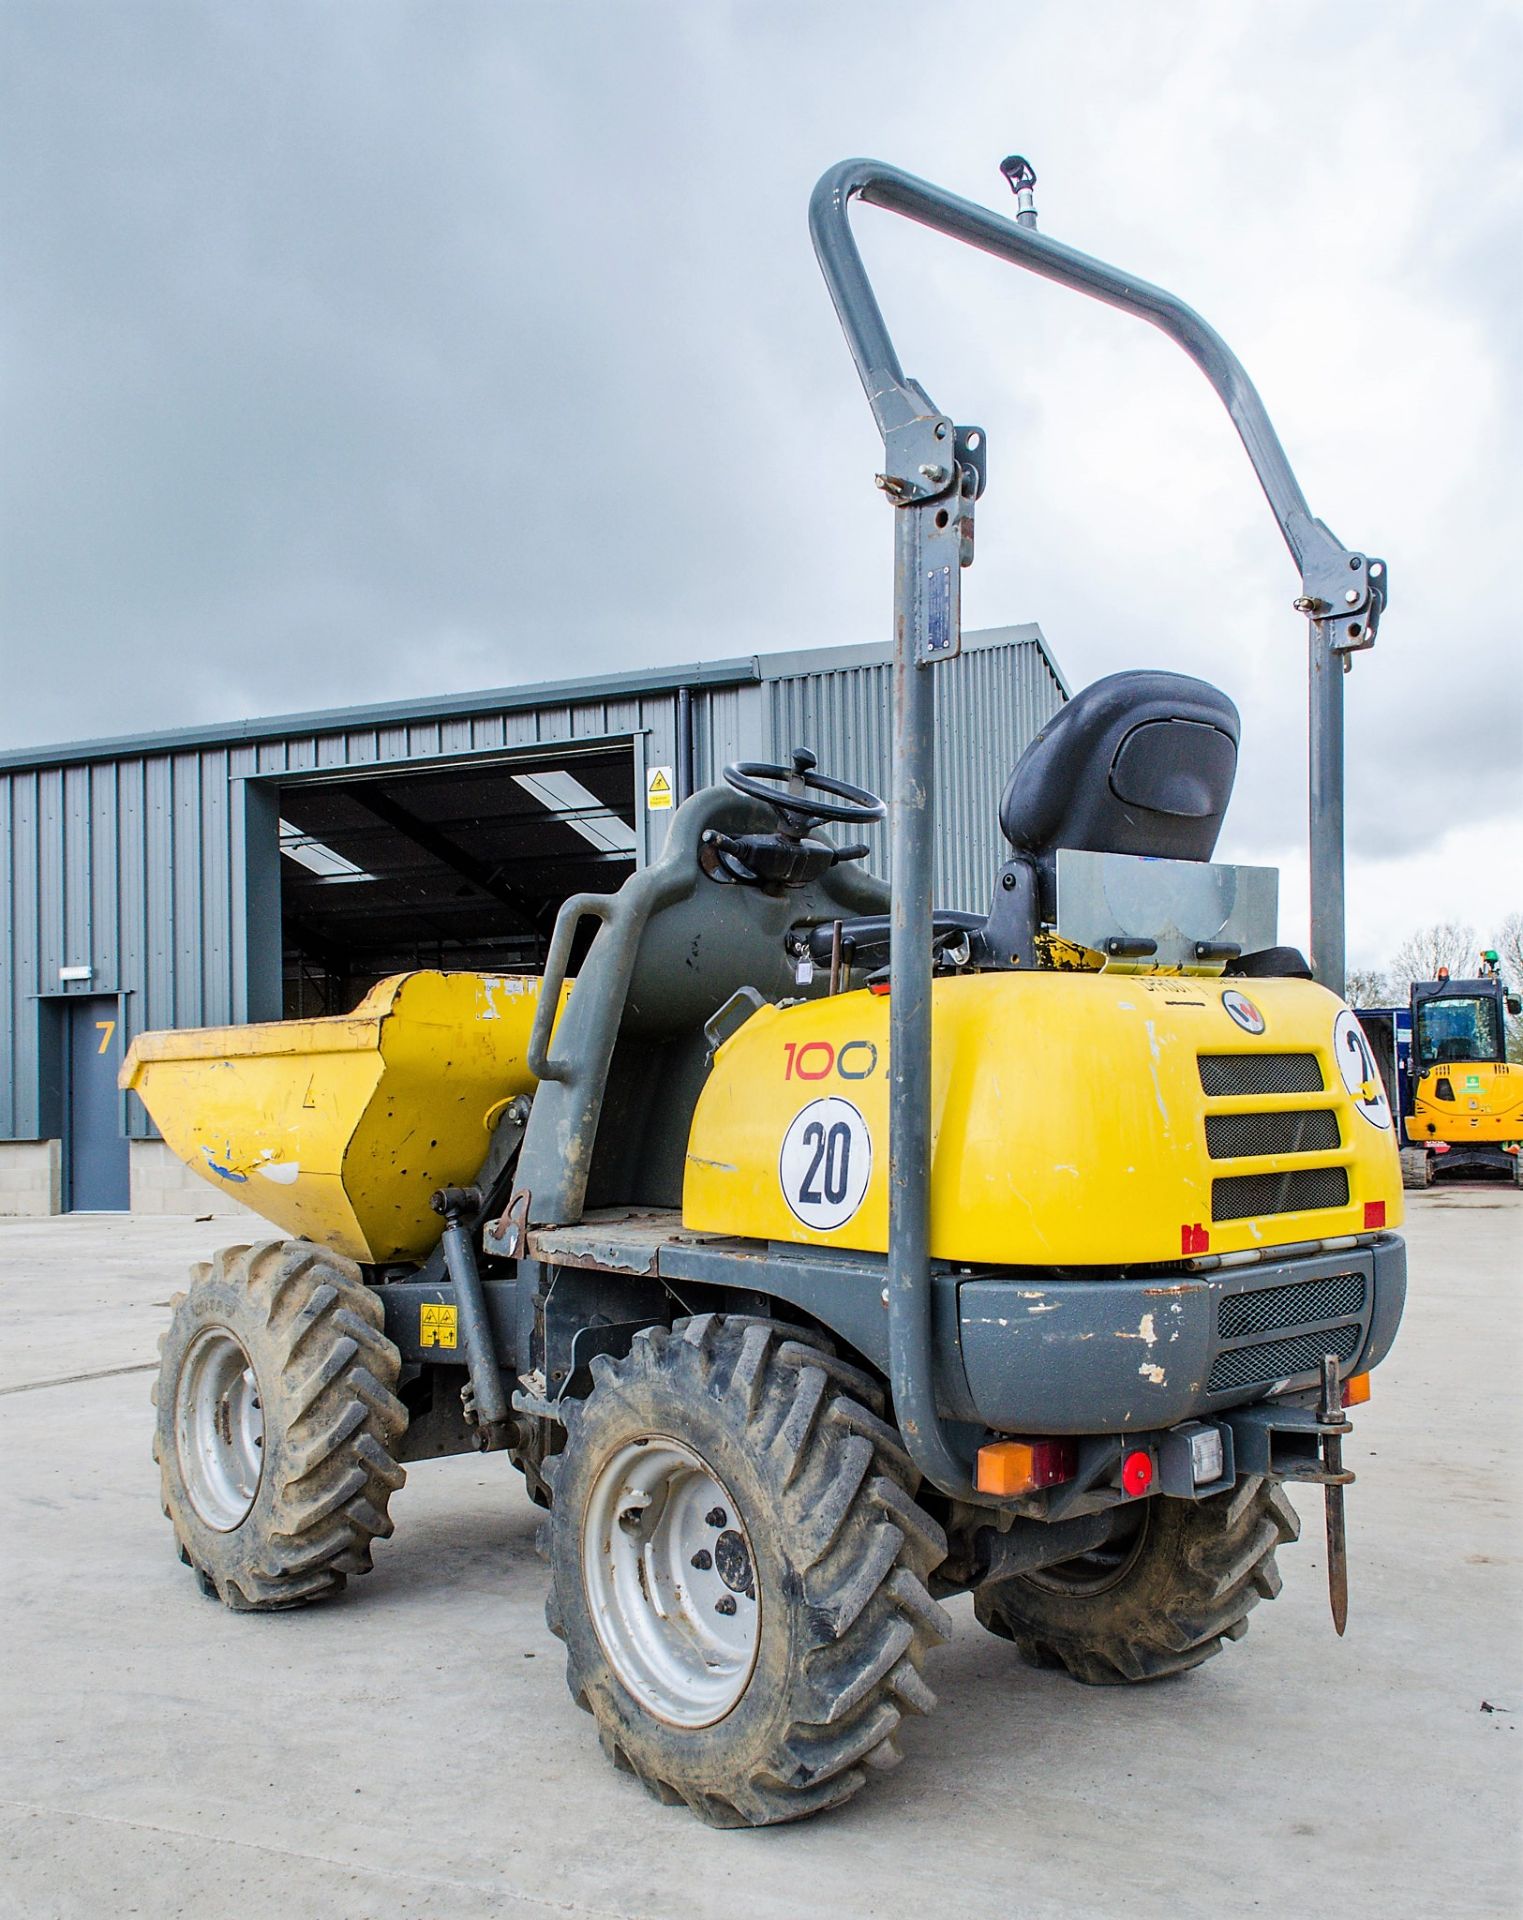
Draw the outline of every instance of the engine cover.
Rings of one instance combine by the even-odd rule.
[[[936,1259],[979,1264],[1117,1266],[1294,1244],[1396,1227],[1402,1214],[1397,1139],[1379,1072],[1353,1014],[1332,994],[1308,981],[1001,972],[941,979],[933,987],[931,1253]],[[683,1218],[688,1229],[881,1253],[887,1249],[889,999],[863,990],[787,1007],[763,1007],[721,1046],[694,1115],[686,1161]]]

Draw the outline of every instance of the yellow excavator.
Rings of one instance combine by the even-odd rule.
[[[1449,968],[1440,968],[1434,981],[1414,983],[1411,992],[1411,1057],[1401,1160],[1404,1186],[1419,1188],[1430,1186],[1435,1174],[1504,1173],[1523,1186],[1523,1070],[1506,1061],[1506,1017],[1523,1011],[1523,1000],[1506,991],[1494,949],[1481,955],[1481,972],[1474,978],[1452,978]]]

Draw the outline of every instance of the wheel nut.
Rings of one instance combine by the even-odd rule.
[[[733,1596],[726,1594],[715,1603],[715,1613],[726,1616],[733,1616],[737,1610],[737,1605]]]
[[[690,1565],[697,1570],[704,1571],[710,1570],[713,1564],[712,1557],[707,1550],[701,1549],[692,1556]]]
[[[728,1524],[728,1515],[722,1507],[716,1506],[707,1513],[705,1517],[707,1525],[720,1530]]]

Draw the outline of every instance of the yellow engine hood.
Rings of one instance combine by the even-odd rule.
[[[493,1127],[509,1099],[536,1086],[524,1060],[540,984],[537,978],[426,971],[393,976],[378,984],[351,1015],[226,1028],[152,1032],[137,1037],[123,1065],[120,1084],[137,1092],[171,1148],[191,1169],[280,1227],[368,1263],[421,1258],[436,1243],[443,1224],[428,1205],[439,1186],[469,1183],[480,1169]]]
[[[1401,1186],[1392,1114],[1354,1017],[1333,995],[1307,981],[1162,978],[1049,972],[982,974],[934,984],[932,1256],[965,1263],[1123,1265],[1318,1240],[1400,1224]],[[756,1013],[719,1051],[694,1116],[686,1165],[683,1216],[689,1229],[883,1252],[887,1244],[888,997],[858,992]]]

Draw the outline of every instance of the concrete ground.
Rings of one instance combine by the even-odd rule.
[[[0,1225],[0,1490],[5,1601],[0,1659],[0,1914],[32,1916],[391,1917],[716,1916],[740,1920],[869,1915],[1073,1916],[1490,1915],[1521,1910],[1519,1577],[1520,1196],[1501,1190],[1436,1191],[1411,1206],[1412,1286],[1406,1325],[1351,1442],[1351,1626],[1341,1645],[1328,1623],[1318,1494],[1300,1492],[1304,1540],[1281,1553],[1285,1593],[1256,1613],[1248,1638],[1198,1673],[1147,1689],[1092,1691],[1024,1667],[956,1602],[957,1637],[930,1662],[939,1711],[907,1729],[907,1763],[833,1817],[758,1833],[712,1833],[610,1769],[563,1686],[560,1650],[544,1629],[534,1513],[505,1459],[454,1459],[413,1467],[373,1575],[308,1613],[240,1617],[202,1599],[172,1550],[149,1456],[149,1368],[166,1301],[188,1262],[228,1237],[228,1223],[85,1217]]]

